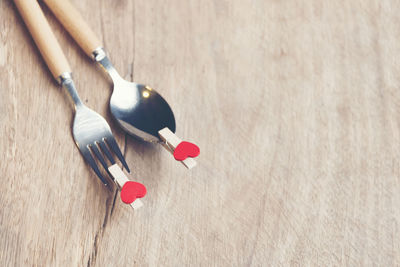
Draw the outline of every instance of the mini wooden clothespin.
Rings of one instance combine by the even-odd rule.
[[[144,185],[140,183],[136,182],[130,181],[120,167],[116,163],[108,168],[109,172],[110,172],[121,191],[120,193],[121,199],[124,203],[129,204],[134,210],[138,209],[143,206],[142,200],[141,202],[139,198],[145,197],[147,191]]]
[[[200,154],[200,150],[198,146],[192,143],[185,141],[183,141],[174,134],[170,129],[166,127],[159,131],[159,135],[163,142],[163,146],[171,153],[172,153],[174,157],[177,161],[181,161],[186,168],[190,169],[196,166],[196,162],[193,158],[198,156]]]

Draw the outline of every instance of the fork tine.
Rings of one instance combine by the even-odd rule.
[[[100,162],[101,164],[107,172],[108,174],[108,167],[103,156],[99,150],[96,143],[94,145],[90,145],[90,148],[92,151],[96,156]]]
[[[107,180],[105,179],[98,168],[98,167],[92,155],[89,150],[89,148],[85,148],[87,149],[81,149],[82,155],[83,155],[85,159],[89,164],[100,179],[103,183],[103,184],[107,186],[108,184]]]
[[[107,157],[112,165],[116,164],[115,163],[115,161],[110,151],[105,142],[105,139],[103,138],[102,142],[97,143],[100,145],[101,149]]]
[[[108,144],[111,148],[111,149],[116,155],[128,172],[129,174],[130,172],[130,170],[119,148],[117,143],[113,137],[107,137],[106,140]]]

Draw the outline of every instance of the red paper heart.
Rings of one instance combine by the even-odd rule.
[[[177,147],[175,149],[173,154],[174,158],[178,161],[182,161],[186,159],[188,157],[192,157],[192,158],[196,157],[200,154],[200,150],[198,146],[194,144],[189,142],[184,141],[180,143],[179,143]]]
[[[146,187],[142,184],[137,182],[129,181],[123,185],[120,195],[122,201],[127,204],[130,204],[136,200],[137,198],[141,198],[145,196],[147,192]]]

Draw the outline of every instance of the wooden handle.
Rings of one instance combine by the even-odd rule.
[[[63,72],[71,72],[71,70],[67,60],[42,11],[36,0],[14,0],[14,1],[34,40],[42,55],[54,78],[57,79]]]
[[[46,4],[52,11],[57,18],[88,56],[93,57],[92,52],[97,48],[102,47],[102,44],[95,34],[88,25],[83,18],[77,9],[67,0],[43,0]]]

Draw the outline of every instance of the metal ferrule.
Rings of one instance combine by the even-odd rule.
[[[109,74],[114,82],[114,83],[120,80],[122,80],[122,78],[118,73],[107,56],[105,50],[101,47],[97,48],[92,52],[92,55],[95,61],[99,63],[102,68]]]
[[[72,77],[72,73],[68,72],[63,72],[58,78],[59,81],[63,88],[64,87],[66,89],[72,100],[76,108],[83,105],[81,100],[78,94],[73,81]]]
[[[99,47],[97,48],[92,52],[92,56],[95,61],[98,62],[101,60],[105,57],[106,57],[106,53],[104,49],[105,48]]]

